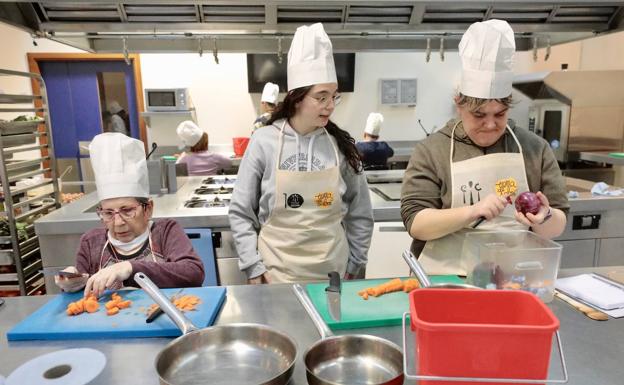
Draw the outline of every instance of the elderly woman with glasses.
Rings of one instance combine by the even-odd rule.
[[[373,219],[369,194],[360,159],[352,137],[329,119],[340,99],[330,40],[320,24],[297,28],[288,56],[288,93],[265,126],[255,131],[241,164],[229,209],[229,219],[239,257],[239,268],[246,273],[249,284],[325,280],[329,272],[336,271],[346,278],[356,277],[365,265],[373,227]]]
[[[150,199],[144,148],[141,142],[118,133],[105,133],[95,137],[90,146],[90,154],[96,181],[99,204],[97,213],[105,227],[91,230],[82,236],[75,265],[64,270],[81,275],[76,277],[56,276],[54,281],[65,291],[77,291],[84,287],[85,295],[92,293],[99,297],[107,288],[113,290],[126,286],[137,286],[132,277],[135,272],[143,272],[160,287],[184,287],[201,286],[204,278],[203,265],[182,228],[177,222],[171,219],[151,220],[154,205]]]

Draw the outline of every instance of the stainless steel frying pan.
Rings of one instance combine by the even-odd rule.
[[[245,384],[274,385],[286,385],[291,378],[297,354],[297,348],[294,340],[285,334],[265,325],[253,324],[232,324],[215,326],[199,329],[178,310],[144,273],[137,273],[134,277],[136,282],[145,290],[182,331],[183,335],[170,342],[156,357],[155,364],[161,385],[197,385],[201,384],[220,385],[241,385]]]
[[[369,335],[348,335],[334,336],[311,302],[307,294],[301,285],[296,284],[292,287],[297,297],[310,316],[320,334],[322,339],[311,346],[305,353],[304,358],[307,380],[310,385],[403,385],[403,355],[399,346],[382,338]]]

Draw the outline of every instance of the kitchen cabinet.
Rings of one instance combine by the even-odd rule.
[[[594,260],[596,245],[596,239],[584,239],[582,240],[576,240],[556,241],[563,246],[560,264],[560,268],[572,268],[594,266]]]
[[[379,278],[391,278],[408,276],[410,271],[402,256],[403,251],[410,248],[412,239],[406,231],[402,222],[376,222],[374,225],[365,277],[368,279]]]
[[[624,238],[607,238],[601,240],[597,266],[605,266],[624,265]]]

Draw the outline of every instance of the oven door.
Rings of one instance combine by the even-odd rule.
[[[541,132],[541,136],[548,142],[555,155],[556,159],[560,162],[566,162],[568,149],[568,133],[570,113],[570,107],[566,105],[545,105],[540,107],[539,126],[536,131]]]

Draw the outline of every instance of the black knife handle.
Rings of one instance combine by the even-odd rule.
[[[146,320],[146,323],[150,323],[154,321],[159,315],[163,314],[163,310],[159,307],[153,311],[151,312]]]
[[[329,291],[341,293],[341,279],[339,273],[335,271],[331,271],[333,272],[328,273],[329,281],[329,286],[324,290]]]

